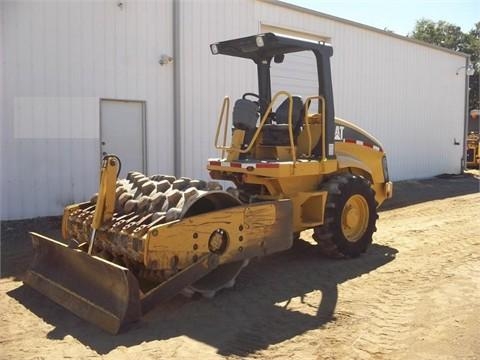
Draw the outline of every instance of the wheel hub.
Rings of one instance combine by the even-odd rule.
[[[348,210],[347,208],[346,223],[347,227],[351,228],[354,227],[355,227],[359,220],[359,214],[360,216],[358,209],[351,206],[349,206]]]
[[[367,229],[369,218],[369,210],[367,200],[362,196],[357,194],[350,197],[345,204],[342,214],[342,222],[341,220],[342,231],[346,239],[351,242],[356,242],[361,238]]]
[[[228,235],[226,231],[222,229],[217,229],[210,235],[208,246],[210,251],[216,254],[220,254],[220,255],[224,253],[227,247],[228,239]]]

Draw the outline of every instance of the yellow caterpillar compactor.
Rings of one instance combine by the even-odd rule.
[[[250,259],[289,249],[300,231],[314,229],[314,239],[324,251],[335,256],[357,257],[371,244],[377,218],[376,208],[392,194],[392,184],[389,180],[385,154],[378,140],[353,124],[334,117],[330,59],[333,50],[329,45],[299,40],[266,33],[238,39],[215,43],[210,46],[213,55],[221,54],[254,60],[258,71],[258,94],[246,93],[233,104],[232,125],[229,124],[230,104],[228,97],[224,99],[218,122],[215,145],[221,152],[221,158],[209,159],[207,167],[213,180],[232,181],[236,187],[223,192],[219,183],[162,175],[146,176],[137,172],[130,172],[126,179],[117,179],[121,161],[114,154],[104,157],[101,169],[99,191],[90,201],[66,206],[62,226],[63,242],[57,241],[32,232],[34,258],[25,278],[26,283],[75,314],[112,333],[116,333],[157,304],[179,293],[199,293],[211,298],[220,289],[233,286],[236,277]],[[271,61],[282,64],[285,54],[309,50],[315,56],[318,72],[318,93],[305,99],[283,91],[271,95],[270,69]]]
[[[467,167],[474,168],[478,168],[480,164],[480,136],[478,132],[477,133],[473,132],[470,132],[467,137]]]
[[[480,164],[480,131],[479,133],[480,110],[472,110],[470,113],[470,120],[468,124],[467,147],[466,151],[467,157],[466,165],[470,168],[479,168]]]

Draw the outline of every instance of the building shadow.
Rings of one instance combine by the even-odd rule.
[[[2,278],[7,277],[13,277],[18,281],[21,275],[26,271],[33,257],[33,251],[31,239],[29,232],[38,232],[56,239],[61,239],[61,216],[51,216],[38,218],[18,220],[0,221],[0,227],[1,231],[0,236],[0,250],[1,262],[0,275]]]
[[[395,182],[393,197],[387,200],[381,205],[380,210],[389,210],[431,201],[476,193],[480,192],[480,177],[472,173],[465,173],[456,175],[448,174],[441,175],[431,178],[419,180],[410,180]]]
[[[131,346],[155,340],[165,340],[183,335],[216,348],[218,353],[225,356],[233,355],[243,357],[311,330],[319,328],[328,323],[335,321],[335,310],[338,298],[338,285],[374,270],[394,260],[397,250],[387,246],[373,244],[368,252],[359,258],[347,260],[332,260],[322,257],[314,245],[301,240],[296,246],[288,251],[253,261],[240,275],[234,288],[220,292],[214,299],[188,299],[179,295],[167,303],[161,304],[125,332],[115,336],[108,334],[78,318],[25,285],[7,293],[38,316],[55,327],[47,336],[52,339],[62,339],[69,334],[100,354],[106,354],[119,346]],[[301,310],[297,310],[299,301]]]

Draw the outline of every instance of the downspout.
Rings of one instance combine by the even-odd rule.
[[[181,139],[182,135],[181,130],[181,120],[180,85],[180,40],[180,1],[176,0],[172,0],[173,22],[172,30],[173,40],[173,56],[174,60],[173,63],[174,67],[173,72],[173,125],[174,147],[174,175],[177,177],[181,176],[182,168],[181,164],[182,160],[182,148]]]
[[[465,93],[464,116],[464,126],[463,143],[463,147],[461,163],[461,173],[463,174],[466,168],[467,150],[468,125],[469,117],[469,80],[469,76],[467,73],[468,66],[469,64],[470,56],[467,56],[465,66]]]

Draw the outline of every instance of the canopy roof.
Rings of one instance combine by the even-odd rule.
[[[260,34],[211,44],[211,49],[213,54],[221,54],[251,59],[257,63],[262,60],[271,58],[277,55],[309,50],[314,52],[317,55],[330,57],[333,53],[332,47],[327,44],[308,41],[292,38],[280,36],[273,33],[264,33]]]

